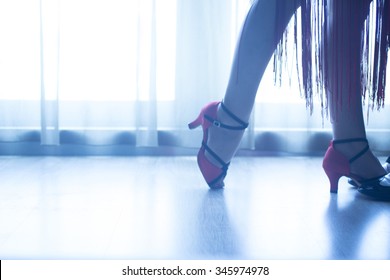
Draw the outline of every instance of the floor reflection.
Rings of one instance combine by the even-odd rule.
[[[200,255],[205,258],[212,259],[218,258],[231,259],[238,258],[240,254],[237,234],[231,223],[225,200],[224,191],[222,190],[209,190],[204,196],[199,208],[197,220],[197,228],[198,230],[196,238]]]
[[[383,203],[383,207],[371,207],[373,202],[369,201],[358,195],[355,200],[351,200],[346,204],[339,200],[338,195],[333,195],[330,200],[326,215],[326,221],[329,237],[330,244],[329,249],[329,259],[367,259],[371,255],[376,259],[390,259],[390,253],[388,249],[383,249],[388,247],[390,243],[390,237],[388,233],[389,225],[390,210],[388,203]]]

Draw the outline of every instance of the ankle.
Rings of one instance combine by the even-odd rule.
[[[333,146],[335,150],[341,153],[349,159],[353,158],[354,157],[362,151],[368,147],[368,142],[363,141],[355,142],[338,142],[344,140],[338,140],[334,139],[334,144]]]
[[[232,111],[225,105],[221,102],[217,108],[216,115],[216,119],[212,121],[218,125],[213,125],[209,127],[208,132],[207,146],[225,163],[229,162],[235,154],[238,148],[248,123],[243,120]],[[213,164],[221,168],[221,164],[218,159],[207,151],[205,153],[206,158]]]
[[[342,140],[334,140],[334,144],[333,146],[335,150],[343,154],[349,160],[350,164],[350,172],[357,175],[363,179],[372,178],[382,176],[387,173],[369,147],[367,140],[364,138],[360,138],[361,140],[354,141]]]
[[[227,105],[226,105],[223,100],[219,105],[217,110],[217,114],[218,120],[225,124],[230,125],[237,126],[241,126],[245,129],[248,125],[249,118],[250,114],[250,112],[248,116],[248,112],[240,112],[242,111],[236,109],[235,106]]]

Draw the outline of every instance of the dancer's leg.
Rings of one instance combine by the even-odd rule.
[[[248,122],[254,104],[257,91],[260,81],[272,55],[288,23],[299,5],[299,1],[295,0],[259,0],[254,2],[250,10],[244,23],[236,49],[230,77],[228,85],[224,99],[224,103],[228,109],[245,122]],[[226,162],[230,161],[235,153],[243,135],[243,131],[234,131],[215,128],[210,128],[209,132],[208,145]],[[218,109],[218,118],[221,122],[233,125],[238,125],[223,110]],[[219,164],[205,153],[210,161],[217,165]]]
[[[368,11],[369,0],[328,0],[329,7],[328,14],[328,25],[326,52],[327,73],[329,105],[330,115],[333,129],[334,139],[366,138],[362,106],[360,60],[361,62],[360,51],[361,39],[364,20]],[[364,178],[370,178],[385,174],[384,170],[375,156],[369,151],[351,165],[351,172],[358,174]],[[361,142],[341,144],[334,147],[349,158],[351,158],[364,148],[367,143]]]

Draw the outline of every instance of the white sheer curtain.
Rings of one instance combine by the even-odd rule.
[[[198,147],[201,140],[201,131],[188,131],[187,123],[197,116],[202,105],[212,100],[220,100],[224,95],[236,40],[250,1],[245,0],[0,0],[0,136],[0,154],[11,147],[22,153],[29,150],[35,142],[42,151],[73,145],[84,147],[102,147],[117,146],[134,148],[147,147],[191,148]],[[261,150],[278,150],[292,152],[302,152],[322,149],[329,139],[329,128],[327,119],[323,128],[321,115],[318,108],[312,117],[308,116],[296,82],[294,61],[288,66],[287,77],[291,78],[291,86],[286,84],[280,88],[273,86],[272,60],[260,86],[258,98],[250,127],[246,133],[242,148]],[[372,131],[381,136],[389,136],[385,116],[389,114],[384,110],[380,114],[372,113],[370,122]],[[379,150],[389,150],[388,141],[379,140],[375,142]]]
[[[158,109],[161,104],[174,101],[175,97],[176,4],[175,0],[17,0],[0,0],[0,35],[3,42],[0,47],[0,80],[0,98],[1,108],[0,124],[3,132],[0,137],[3,142],[21,142],[32,131],[36,131],[34,141],[38,137],[42,145],[59,145],[65,143],[104,145],[115,144],[119,134],[121,143],[142,146],[158,146]]]

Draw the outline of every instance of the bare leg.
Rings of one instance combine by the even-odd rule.
[[[229,82],[224,99],[224,103],[228,109],[241,119],[246,122],[248,121],[254,104],[258,86],[271,57],[288,23],[299,5],[299,1],[289,0],[259,0],[254,2],[250,10],[244,23],[239,41],[237,45]],[[243,135],[243,131],[232,131],[211,127],[209,131],[208,145],[213,150],[226,162],[229,162],[235,153]],[[218,118],[221,122],[233,125],[237,125],[223,110],[218,109]],[[207,158],[216,165],[219,165],[213,158],[206,153]]]
[[[328,26],[326,54],[328,84],[329,107],[333,130],[334,139],[366,138],[362,106],[362,100],[360,78],[360,60],[361,62],[360,51],[361,33],[363,26],[366,13],[368,10],[369,1],[365,0],[329,0],[329,8],[328,13],[329,17]],[[369,151],[352,164],[351,168],[351,172],[359,175],[364,178],[371,178],[385,174],[384,170],[375,156]],[[334,147],[351,159],[354,156],[363,149],[366,144],[361,142],[356,143],[340,144]]]

